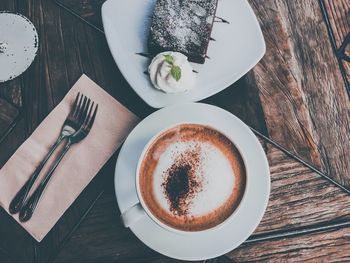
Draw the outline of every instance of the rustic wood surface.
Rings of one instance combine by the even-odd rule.
[[[304,158],[346,186],[350,185],[349,134],[349,98],[342,74],[342,67],[350,77],[350,64],[336,54],[350,31],[350,3],[346,0],[301,0],[293,1],[269,0],[263,1],[249,0],[262,26],[267,46],[267,52],[263,60],[248,74],[232,86],[205,101],[217,105],[234,113],[248,124]],[[117,69],[108,49],[103,33],[96,29],[101,29],[100,7],[104,0],[59,0],[70,12],[51,1],[21,1],[5,0],[0,2],[0,10],[9,10],[25,14],[38,29],[40,39],[38,56],[32,66],[21,77],[0,85],[0,168],[65,94],[81,74],[85,73],[136,114],[143,118],[153,111],[135,94]],[[251,238],[241,246],[216,262],[226,262],[228,257],[238,262],[257,261],[350,261],[348,250],[350,219],[350,196],[289,156],[262,140],[270,163],[272,187],[268,209],[261,223]],[[116,153],[63,216],[42,242],[38,244],[0,208],[0,262],[179,262],[164,257],[154,252],[141,243],[130,231],[122,227],[112,185]],[[334,36],[335,51],[332,46],[330,30]],[[322,5],[328,13],[322,13]],[[330,23],[327,29],[327,16]]]
[[[350,219],[350,212],[347,212],[350,202],[350,197],[346,194],[294,160],[288,157],[279,150],[273,147],[267,146],[267,153],[270,164],[272,187],[268,207],[263,219],[251,238],[252,240],[260,238],[272,233],[276,233],[282,230],[287,232],[297,229],[307,229],[317,225],[334,222],[342,222]],[[59,263],[75,262],[81,260],[85,262],[103,262],[103,258],[109,258],[110,262],[118,261],[125,262],[142,258],[145,262],[149,262],[155,258],[155,254],[148,249],[140,242],[134,242],[138,239],[128,230],[123,227],[120,221],[116,203],[112,176],[110,176],[110,186],[97,202],[95,206],[64,248],[54,262]],[[229,254],[234,260],[244,262],[249,259],[254,259],[254,254],[248,253],[245,259],[243,249],[238,258],[236,253]],[[284,249],[276,245],[273,249],[268,247],[263,251],[259,251],[262,255],[258,254],[256,260],[269,251],[271,258],[273,253]],[[243,248],[248,245],[250,250],[259,249],[265,245],[266,241],[244,244]],[[316,256],[317,249],[311,250],[312,246],[316,246],[316,244],[310,244],[309,257]],[[93,241],[87,237],[94,235]],[[329,257],[324,260],[332,259]]]
[[[339,0],[335,1],[329,0],[324,0],[324,5],[327,11],[331,25],[331,28],[334,34],[335,47],[339,53],[338,55],[342,56],[342,54],[348,55],[348,60],[342,59],[340,67],[344,70],[347,78],[348,83],[350,83],[350,2],[346,0]],[[348,36],[348,42],[344,42]],[[344,48],[343,51],[340,49]],[[350,84],[347,88],[349,89]]]
[[[229,257],[233,259],[234,262],[306,262],[348,262],[350,257],[349,241],[350,235],[350,227],[337,230],[323,231],[307,235],[261,242],[256,244],[250,244],[242,245],[240,248],[229,253]]]
[[[338,49],[342,44],[348,34],[349,34],[350,30],[350,2],[346,0],[338,0],[334,1],[330,0],[324,0],[325,7],[326,7],[334,34],[337,46]]]
[[[318,1],[306,1],[302,0],[290,1],[280,1],[268,0],[262,5],[260,1],[250,1],[264,30],[267,47],[267,53],[262,60],[252,71],[260,96],[270,137],[293,151],[318,167],[345,186],[350,186],[350,164],[348,156],[350,156],[350,103],[345,84],[338,66],[338,62],[329,40],[326,24],[322,23],[323,18]]]

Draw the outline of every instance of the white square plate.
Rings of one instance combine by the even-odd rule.
[[[217,11],[216,15],[230,22],[230,24],[215,22],[211,36],[216,41],[210,41],[207,54],[210,58],[203,65],[192,63],[193,68],[198,71],[196,87],[188,92],[177,94],[167,94],[153,88],[148,75],[144,74],[148,67],[149,59],[136,54],[140,52],[147,52],[147,41],[152,14],[156,0],[107,0],[102,7],[102,16],[105,33],[109,47],[119,69],[132,88],[146,103],[155,108],[160,108],[181,102],[198,101],[206,98],[226,88],[236,81],[245,74],[261,59],[265,52],[265,44],[259,24],[251,8],[246,0],[219,0]]]

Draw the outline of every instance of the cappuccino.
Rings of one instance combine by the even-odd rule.
[[[230,139],[218,131],[208,126],[196,124],[181,124],[164,132],[154,139],[146,151],[139,168],[139,188],[145,204],[150,212],[160,221],[173,228],[184,231],[202,231],[216,226],[224,222],[235,210],[243,197],[246,181],[246,173],[243,160],[238,150]]]

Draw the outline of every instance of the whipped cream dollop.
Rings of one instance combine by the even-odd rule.
[[[186,56],[181,53],[177,52],[162,52],[155,56],[149,66],[149,72],[151,81],[155,88],[161,90],[166,93],[177,93],[184,92],[191,89],[195,86],[196,77],[192,67],[188,61]]]

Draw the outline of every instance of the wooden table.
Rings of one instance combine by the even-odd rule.
[[[350,0],[249,0],[261,24],[267,45],[266,55],[258,65],[234,85],[205,101],[231,111],[267,138],[260,137],[270,163],[272,188],[269,204],[264,218],[252,236],[238,248],[215,262],[226,262],[229,258],[236,262],[259,261],[350,261],[350,255],[350,139],[350,84],[350,37],[346,38],[350,31]],[[8,10],[24,14],[36,25],[40,37],[39,54],[32,66],[21,77],[0,85],[0,167],[7,160],[65,94],[82,73],[87,74],[108,92],[140,117],[144,117],[154,111],[135,94],[118,70],[109,52],[101,26],[100,7],[104,0],[60,0],[60,6],[52,0],[31,0],[23,1],[1,0],[0,10]],[[166,262],[177,262],[154,252],[141,243],[132,233],[121,225],[113,188],[113,175],[116,153],[63,216],[41,243],[36,242],[0,208],[0,262]],[[324,176],[329,176],[334,182],[327,180]]]

